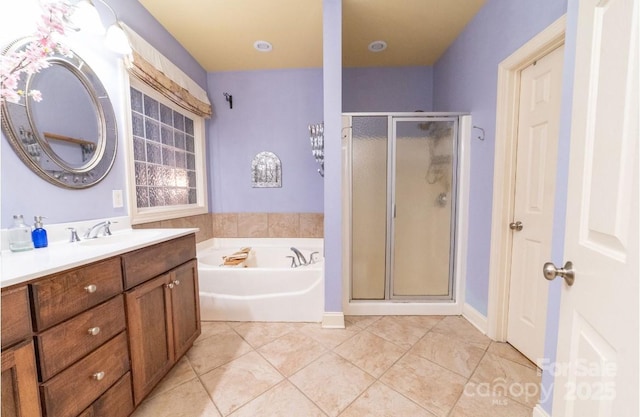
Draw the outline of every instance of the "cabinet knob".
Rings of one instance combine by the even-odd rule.
[[[88,329],[88,333],[92,336],[95,336],[99,334],[100,332],[100,328],[98,327],[93,327]]]
[[[97,290],[97,286],[93,284],[92,284],[85,287],[84,288],[87,293],[95,293]]]
[[[165,284],[166,288],[171,289],[175,288],[174,287],[174,283],[172,281],[171,283]]]
[[[92,376],[92,379],[99,381],[103,379],[105,375],[105,372],[101,371],[101,372],[94,373]]]
[[[179,280],[175,280],[173,281],[176,286],[179,285],[180,285],[180,281]]]

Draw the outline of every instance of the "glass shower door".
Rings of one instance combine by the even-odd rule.
[[[433,298],[450,299],[452,290],[452,245],[455,194],[454,183],[457,125],[457,120],[448,119],[394,118],[393,124],[394,146],[393,178],[392,233],[390,299]]]
[[[388,140],[388,116],[378,117],[354,117],[352,121],[351,162],[351,207],[352,245],[351,249],[352,281],[352,298],[363,300],[385,300],[386,288],[387,236],[387,190]]]

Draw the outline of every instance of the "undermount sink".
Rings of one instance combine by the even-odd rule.
[[[107,236],[102,236],[95,238],[81,240],[78,244],[82,246],[94,246],[113,245],[139,241],[140,240],[148,239],[160,234],[160,232],[153,230],[135,230],[131,231],[127,231],[122,233],[117,233]]]

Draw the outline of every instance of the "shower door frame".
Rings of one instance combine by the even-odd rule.
[[[456,227],[458,191],[457,176],[458,167],[459,117],[455,116],[432,116],[427,113],[417,113],[420,115],[410,116],[398,116],[394,115],[388,116],[388,145],[387,196],[387,242],[386,255],[387,263],[385,273],[385,296],[384,301],[423,301],[427,302],[432,300],[453,301],[455,296],[454,290],[455,286],[455,267]],[[430,121],[454,121],[452,137],[451,188],[450,195],[456,197],[451,199],[449,236],[448,295],[394,295],[395,243],[396,199],[397,127],[397,122],[427,122]]]
[[[466,272],[469,193],[469,179],[470,164],[469,153],[471,137],[471,117],[468,113],[452,112],[361,112],[357,113],[343,113],[342,145],[343,151],[343,215],[345,219],[343,229],[343,314],[360,315],[401,315],[405,314],[422,315],[426,314],[457,315],[465,313],[473,313],[464,302]],[[387,117],[389,127],[392,123],[392,118],[431,118],[458,117],[458,132],[456,156],[457,166],[455,171],[457,188],[455,197],[457,204],[457,209],[452,219],[456,231],[452,237],[456,242],[453,255],[454,263],[454,274],[451,280],[451,296],[444,299],[426,299],[422,298],[413,300],[403,299],[368,299],[356,300],[352,299],[352,274],[351,255],[352,239],[351,232],[352,214],[351,209],[352,203],[351,157],[352,153],[351,144],[352,137],[351,126],[352,118],[361,116],[378,117]]]

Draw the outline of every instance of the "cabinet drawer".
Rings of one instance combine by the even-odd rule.
[[[76,416],[90,405],[105,392],[129,370],[129,361],[126,332],[123,332],[84,358],[40,386],[42,399],[47,417],[61,417]]]
[[[77,417],[128,417],[133,411],[133,403],[131,381],[131,374],[128,372],[106,392],[100,397],[86,410]]]
[[[2,348],[10,346],[31,336],[32,329],[31,324],[28,293],[27,285],[18,288],[2,291],[1,300],[1,327],[2,331],[1,340],[1,344]]]
[[[126,323],[124,313],[124,305],[123,296],[120,295],[92,309],[78,315],[36,336],[40,363],[41,381],[45,381],[64,369],[125,329]]]
[[[125,289],[129,289],[139,284],[166,272],[196,257],[195,235],[192,234],[125,254],[122,257],[125,285]]]
[[[122,275],[120,258],[117,257],[60,273],[38,282],[31,284],[34,309],[34,319],[36,330],[41,331],[90,308],[122,292]]]

